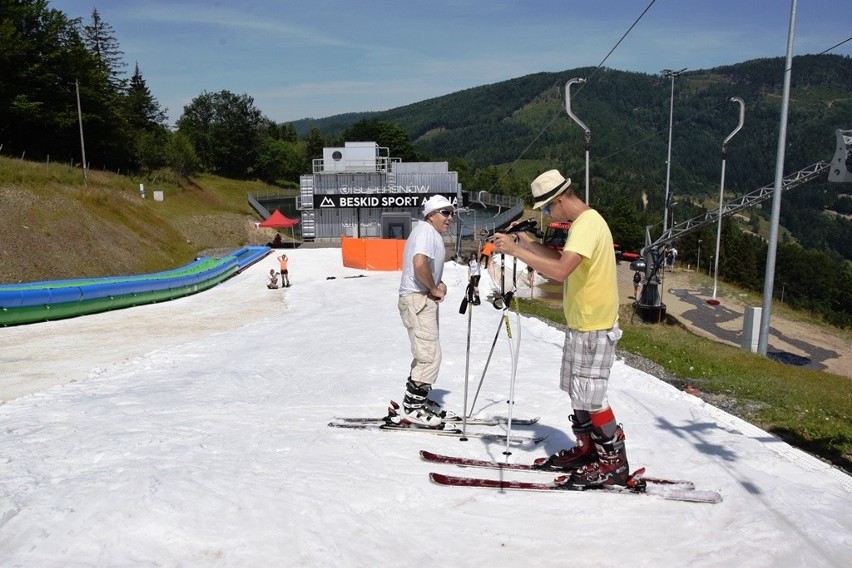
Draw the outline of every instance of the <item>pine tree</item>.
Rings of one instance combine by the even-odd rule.
[[[131,128],[138,130],[147,130],[165,125],[167,119],[165,111],[161,109],[158,103],[151,93],[142,75],[137,61],[134,72],[129,82],[125,98],[126,116]]]
[[[82,37],[87,49],[96,59],[99,69],[105,76],[110,86],[117,92],[122,91],[126,82],[122,77],[126,64],[123,60],[124,53],[120,50],[119,44],[115,36],[115,32],[111,25],[103,21],[97,9],[93,9],[91,16],[91,23],[82,27]]]
[[[326,144],[326,140],[318,127],[314,126],[309,130],[307,137],[305,138],[307,159],[311,161],[315,159],[319,159],[323,157],[323,150]]]

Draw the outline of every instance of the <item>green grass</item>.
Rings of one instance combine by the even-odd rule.
[[[247,244],[263,244],[272,238],[267,232],[254,229],[253,222],[261,220],[248,204],[247,193],[278,193],[278,188],[260,182],[233,180],[205,174],[185,179],[164,170],[140,177],[95,170],[89,172],[87,184],[83,179],[82,171],[67,164],[35,162],[0,156],[0,274],[3,283],[155,272],[181,266],[210,251],[233,250]],[[147,199],[140,199],[139,184],[145,185]],[[163,193],[163,201],[153,200],[155,190]]]
[[[767,358],[697,336],[677,323],[647,324],[632,317],[630,305],[622,307],[620,325],[624,332],[618,348],[656,362],[670,374],[677,377],[676,386],[682,387],[688,384],[701,391],[708,401],[780,437],[792,445],[811,453],[848,471],[852,471],[852,381],[846,377],[777,363]],[[519,299],[522,313],[563,325],[565,320],[559,302]]]

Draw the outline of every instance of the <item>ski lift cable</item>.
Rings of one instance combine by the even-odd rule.
[[[607,155],[597,159],[592,162],[594,164],[604,161],[617,155],[633,147],[641,144],[657,136],[663,132],[665,132],[668,127],[655,131],[644,137],[622,147]],[[690,116],[674,123],[674,126],[678,126],[686,124],[706,113],[714,111],[724,104],[728,100],[725,100],[705,109],[701,110]]]
[[[833,50],[850,41],[852,41],[852,36],[850,36],[850,37],[821,52],[816,55],[822,55],[827,53]]]
[[[588,82],[603,66],[608,59],[652,7],[656,0],[651,0],[647,6],[592,72],[585,82],[577,90],[574,96],[578,95]],[[542,128],[512,163],[507,171],[511,171],[516,165],[551,125],[562,113],[561,107]],[[658,135],[662,131],[656,131],[648,136],[623,147],[608,155],[593,162],[598,163],[606,160],[632,147],[640,144]],[[716,109],[724,103],[724,101],[712,107],[696,113],[686,119],[677,122],[675,126],[692,121],[702,114]],[[822,55],[834,50],[852,40],[852,35],[850,37],[836,44],[817,54]],[[506,174],[504,172],[489,190],[494,189]]]
[[[647,6],[643,11],[635,20],[628,29],[615,44],[592,72],[586,82],[577,91],[576,96],[588,82],[600,69],[604,65],[607,60],[646,14],[657,0],[651,0]],[[519,160],[520,161],[529,150],[544,133],[562,112],[561,107],[542,128],[532,140],[521,152],[506,171],[507,172],[511,171]],[[493,189],[502,179],[507,173],[503,173],[489,190]]]

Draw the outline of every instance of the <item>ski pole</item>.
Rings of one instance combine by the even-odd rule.
[[[504,305],[500,320],[483,370],[471,408],[471,416],[473,415],[473,411],[482,386],[500,334],[501,329],[505,323],[508,334],[511,334],[511,332],[506,313],[506,308],[509,304],[514,293],[510,292],[502,298],[503,304]],[[497,301],[495,298],[495,305]]]
[[[500,284],[500,288],[501,296],[505,296],[505,253],[501,253],[501,264],[500,277],[501,281]]]
[[[514,298],[514,302],[517,319],[517,340],[511,343],[511,332],[508,326],[508,316],[506,316],[507,322],[507,331],[510,341],[510,351],[512,355],[512,369],[510,377],[510,391],[508,404],[509,404],[507,424],[506,450],[502,453],[507,456],[511,455],[511,451],[509,451],[509,442],[511,438],[512,422],[514,402],[514,390],[518,363],[521,338],[520,312],[517,298]]]
[[[467,419],[467,402],[469,386],[469,374],[470,354],[471,334],[472,324],[473,304],[471,300],[473,292],[473,283],[469,282],[460,312],[463,313],[462,310],[466,310],[468,315],[467,340],[466,349],[465,374],[464,395],[463,406],[464,410],[463,414],[462,433],[459,441],[467,441],[466,433]]]
[[[503,323],[503,319],[502,316],[498,324],[497,330],[488,355],[485,366],[482,373],[471,407],[471,416],[473,415],[473,411],[478,397],[494,351]]]

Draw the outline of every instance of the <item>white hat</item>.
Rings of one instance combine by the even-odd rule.
[[[531,190],[535,201],[534,205],[534,209],[538,209],[543,207],[553,199],[569,188],[571,182],[570,178],[566,180],[556,169],[545,172],[536,178],[531,184]]]
[[[423,213],[424,218],[429,216],[429,214],[437,210],[447,208],[454,210],[456,209],[449,200],[442,195],[433,195],[424,202]]]

